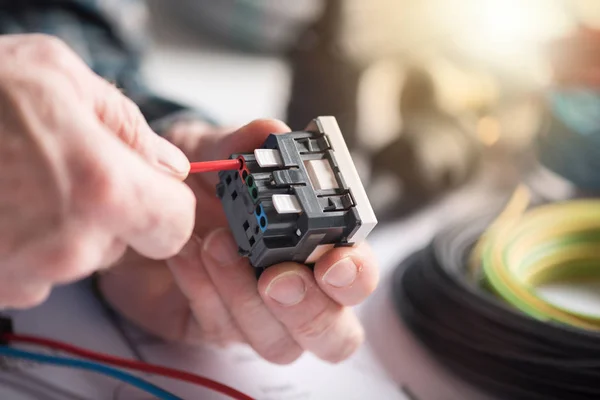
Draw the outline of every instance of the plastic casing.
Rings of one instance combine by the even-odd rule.
[[[287,261],[311,264],[316,261],[315,257],[332,247],[348,246],[364,240],[377,223],[376,219],[336,121],[334,117],[319,117],[311,122],[305,131],[269,135],[261,148],[279,151],[280,165],[261,167],[256,160],[254,153],[232,154],[232,158],[239,158],[243,161],[240,171],[223,171],[219,173],[220,180],[217,186],[217,194],[220,199],[233,235],[238,245],[240,254],[247,256],[254,267],[263,269],[272,265]],[[335,187],[321,188],[311,179],[307,166],[314,160],[327,160],[335,179]],[[293,195],[301,209],[296,212],[280,214],[273,205],[273,195]]]

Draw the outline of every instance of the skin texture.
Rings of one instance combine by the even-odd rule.
[[[101,275],[100,287],[110,304],[141,327],[165,339],[190,343],[208,342],[221,346],[234,342],[247,343],[264,358],[274,363],[287,364],[298,358],[306,350],[327,361],[339,362],[351,355],[363,341],[363,329],[350,307],[364,301],[374,289],[378,280],[378,270],[368,247],[364,244],[351,248],[334,249],[320,259],[313,272],[304,265],[289,263],[274,266],[265,271],[257,283],[251,265],[237,254],[237,247],[226,225],[226,220],[215,193],[216,173],[190,176],[186,181],[195,193],[197,201],[197,217],[193,237],[179,254],[165,261],[152,261],[131,250],[115,267]],[[169,139],[195,161],[227,158],[229,154],[259,147],[269,134],[286,132],[290,129],[280,121],[258,120],[230,133],[226,130],[217,130],[199,122],[180,124],[170,132]]]
[[[109,265],[121,257],[128,246],[148,258],[163,259],[177,254],[192,235],[196,199],[189,187],[182,182],[189,170],[189,162],[180,150],[151,131],[136,106],[115,88],[96,75],[59,39],[41,35],[12,35],[0,37],[0,176],[0,308],[25,308],[39,304],[46,298],[52,286],[77,280]]]

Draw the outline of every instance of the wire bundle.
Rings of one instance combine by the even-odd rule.
[[[4,346],[0,346],[0,356],[16,358],[40,363],[72,368],[76,368],[90,371],[106,375],[123,381],[148,393],[161,400],[181,400],[181,398],[159,387],[133,375],[114,368],[92,362],[64,357],[46,355],[17,349]]]
[[[186,382],[210,389],[236,400],[252,400],[252,398],[232,388],[202,376],[179,370],[134,360],[130,360],[105,354],[95,352],[57,341],[36,336],[7,333],[0,335],[0,343],[18,343],[39,346],[68,353],[83,358],[79,359],[45,354],[13,348],[0,344],[0,356],[22,359],[47,364],[65,367],[82,369],[106,375],[123,381],[146,392],[159,399],[170,400],[182,400],[181,398],[159,387],[136,376],[118,369],[107,366],[106,364],[146,373],[156,374]]]
[[[518,309],[535,318],[548,321],[556,321],[586,329],[600,330],[600,318],[596,315],[588,315],[572,311],[553,304],[537,295],[535,287],[542,283],[560,280],[599,278],[600,274],[600,202],[591,200],[579,200],[565,203],[546,205],[532,210],[521,217],[502,222],[486,233],[487,236],[482,245],[482,260],[483,272],[486,280],[498,295]]]
[[[565,310],[542,307],[530,284],[559,276],[549,272],[566,271],[581,260],[581,271],[588,273],[590,266],[600,267],[591,241],[600,247],[600,239],[596,236],[598,223],[586,218],[569,212],[563,215],[550,208],[543,208],[550,213],[525,214],[524,220],[490,224],[492,218],[486,217],[469,221],[440,233],[426,248],[412,255],[398,268],[394,276],[395,302],[401,316],[424,344],[444,363],[464,378],[505,399],[517,400],[586,399],[600,398],[600,336],[598,332],[565,324],[564,314],[590,323],[589,316],[575,315]],[[579,238],[590,253],[577,260]],[[561,260],[559,255],[564,254],[565,246],[572,246],[570,256]],[[480,263],[472,264],[473,256],[481,256]],[[597,212],[599,205],[595,204],[593,209],[583,213]]]

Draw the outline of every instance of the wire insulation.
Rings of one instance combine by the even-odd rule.
[[[184,400],[179,397],[148,382],[131,374],[116,369],[92,362],[88,361],[73,359],[65,357],[53,356],[32,352],[16,349],[5,346],[0,346],[0,356],[27,360],[45,364],[87,370],[109,376],[127,383],[144,391],[161,400]]]
[[[216,172],[228,170],[235,170],[239,169],[241,165],[239,159],[230,159],[228,160],[224,160],[201,162],[194,162],[190,163],[190,173],[195,173]]]
[[[576,200],[567,202],[543,205],[515,215],[502,214],[485,232],[476,247],[486,282],[501,298],[526,314],[544,321],[556,321],[586,329],[600,330],[600,316],[573,311],[554,304],[538,295],[536,286],[543,283],[574,278],[598,279],[600,275],[600,200]]]
[[[480,236],[493,223],[493,217],[488,216],[471,220],[442,232],[424,249],[412,255],[397,268],[393,279],[395,303],[400,315],[417,336],[433,353],[436,357],[458,375],[500,397],[513,400],[579,400],[600,398],[600,337],[598,333],[551,321],[545,322],[527,315],[507,304],[486,289],[486,281],[481,269],[474,275],[468,266],[472,251]]]
[[[96,352],[81,348],[62,342],[30,335],[12,334],[6,334],[1,337],[9,343],[18,343],[42,346],[52,349],[62,351],[88,359],[124,368],[163,376],[191,383],[213,390],[236,400],[253,400],[252,398],[230,387],[205,377],[184,371],[138,361],[126,359]]]

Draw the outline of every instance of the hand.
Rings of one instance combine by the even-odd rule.
[[[41,35],[16,35],[0,37],[0,179],[0,307],[30,307],[43,301],[53,285],[77,280],[113,263],[130,246],[147,257],[166,258],[179,252],[192,233],[195,207],[195,199],[189,187],[181,182],[189,172],[189,162],[180,150],[151,131],[136,106],[114,87],[96,75],[59,39]]]
[[[248,343],[265,359],[277,363],[290,363],[307,350],[328,361],[337,362],[350,356],[363,340],[363,331],[359,322],[349,307],[363,301],[375,288],[378,278],[378,271],[368,247],[364,244],[351,248],[338,248],[321,257],[313,272],[303,264],[285,263],[266,269],[257,283],[254,272],[248,261],[237,254],[237,247],[230,233],[219,201],[215,194],[216,174],[191,175],[187,180],[197,196],[197,216],[194,236],[181,253],[164,263],[145,259],[130,251],[121,264],[101,275],[100,287],[109,303],[130,319],[147,330],[165,339],[195,343],[203,341],[223,345],[233,342]],[[232,153],[250,150],[261,145],[269,133],[289,132],[288,127],[278,121],[258,120],[230,134],[224,134],[199,123],[183,124],[174,129],[170,137],[193,161],[226,158]]]

